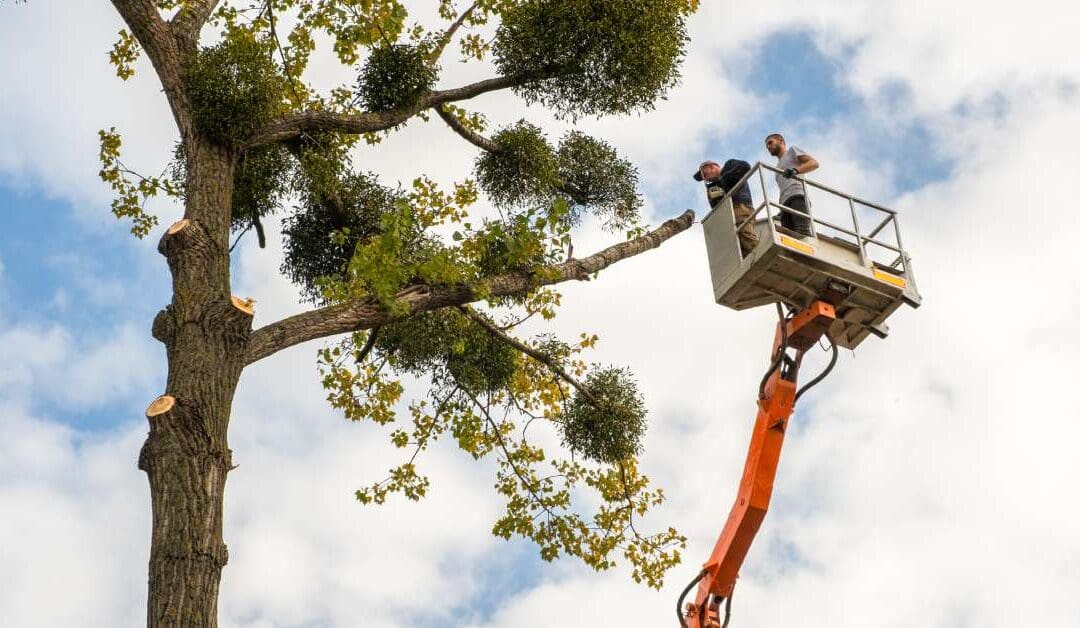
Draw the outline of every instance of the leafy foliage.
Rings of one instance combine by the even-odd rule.
[[[487,223],[482,231],[478,233],[475,243],[480,250],[476,262],[480,276],[492,276],[511,271],[524,271],[537,268],[552,261],[553,253],[547,246],[534,222],[529,219],[529,214],[515,216],[507,220]]]
[[[528,102],[539,102],[563,116],[622,114],[652,107],[656,99],[663,97],[679,78],[678,66],[685,52],[687,2],[678,0],[527,0],[505,11],[494,42],[494,58],[499,70],[503,75],[553,78],[526,82],[514,89]]]
[[[113,47],[109,54],[110,63],[116,68],[116,73],[119,78],[126,81],[134,75],[134,64],[137,60],[140,52],[140,47],[135,37],[128,30],[122,30],[118,32],[119,38]]]
[[[146,213],[144,208],[146,201],[161,194],[176,197],[180,192],[166,176],[145,177],[128,169],[120,159],[122,139],[113,126],[109,131],[99,130],[100,149],[99,156],[102,167],[99,173],[99,178],[110,185],[116,194],[111,204],[112,213],[119,219],[132,218],[131,233],[140,239],[146,236],[157,223],[157,217]]]
[[[629,162],[621,158],[610,144],[590,137],[578,131],[571,131],[561,140],[557,155],[560,175],[565,187],[573,191],[569,198],[574,202],[571,208],[571,218],[575,223],[584,209],[590,208],[605,221],[605,226],[614,229],[624,229],[633,226],[638,220],[642,201],[637,192],[638,174],[636,168]]]
[[[283,196],[286,192],[293,173],[293,163],[286,149],[280,145],[273,144],[246,151],[239,159],[234,174],[234,185],[232,201],[232,220],[234,229],[247,227],[263,217],[275,212]]]
[[[438,77],[438,67],[429,61],[427,48],[423,46],[403,44],[377,46],[372,50],[360,73],[357,89],[357,94],[363,106],[370,111],[386,111],[415,105],[423,94],[432,88]]]
[[[560,183],[557,160],[553,149],[538,126],[522,120],[515,125],[505,128],[493,135],[492,139],[501,149],[497,151],[483,154],[476,159],[475,169],[478,183],[495,203],[502,205],[518,205],[549,197]]]
[[[618,553],[632,564],[634,579],[659,589],[666,571],[679,562],[686,539],[672,528],[650,535],[639,533],[634,522],[666,500],[662,490],[651,488],[649,479],[639,473],[632,454],[598,467],[552,457],[527,439],[527,431],[534,422],[559,430],[566,403],[574,403],[565,384],[547,365],[528,356],[509,354],[491,361],[506,368],[480,367],[494,346],[482,341],[483,327],[455,310],[440,310],[410,317],[380,328],[368,354],[356,348],[371,337],[358,336],[337,347],[320,352],[320,365],[332,404],[352,419],[365,418],[389,427],[399,419],[393,408],[401,393],[400,382],[390,374],[429,375],[433,384],[426,398],[409,404],[410,426],[393,428],[389,439],[395,447],[412,450],[405,461],[389,470],[387,477],[356,492],[360,502],[382,504],[395,492],[417,501],[431,489],[432,479],[420,473],[419,455],[433,446],[442,435],[450,435],[460,449],[477,459],[497,455],[496,491],[506,500],[506,511],[494,524],[493,533],[504,538],[520,536],[537,542],[541,557],[550,561],[562,555],[575,556],[599,571],[615,566]],[[570,345],[545,335],[531,344],[575,374],[583,373],[586,367],[574,356],[595,344],[596,336],[583,335],[579,343]],[[615,402],[641,405],[626,373],[605,368],[589,379],[600,395]],[[574,505],[573,494],[580,489],[594,490],[601,503],[589,517]],[[597,445],[605,452],[635,448],[615,439],[601,439]],[[553,301],[549,293],[525,305],[531,311],[550,306]],[[475,380],[454,364],[468,364],[483,374]]]
[[[611,568],[620,555],[633,566],[634,579],[658,588],[666,571],[678,561],[686,540],[673,529],[642,535],[636,525],[665,498],[636,467],[645,421],[644,405],[629,372],[615,368],[588,369],[580,356],[598,340],[586,333],[574,344],[543,334],[521,345],[509,335],[524,320],[554,318],[562,297],[550,288],[487,300],[489,310],[410,312],[403,296],[441,286],[467,287],[482,300],[490,278],[509,272],[541,280],[569,255],[571,229],[590,211],[612,229],[636,229],[642,201],[636,192],[638,172],[608,144],[573,130],[554,146],[540,128],[523,120],[497,131],[491,139],[499,149],[477,159],[474,178],[442,188],[426,176],[389,188],[372,173],[354,171],[349,155],[361,137],[373,145],[393,131],[392,127],[355,136],[337,132],[304,132],[282,144],[247,150],[244,142],[274,117],[291,112],[350,114],[411,110],[438,79],[440,56],[456,40],[464,62],[488,57],[527,102],[544,104],[562,117],[625,113],[648,109],[676,83],[685,45],[685,19],[698,0],[438,0],[439,25],[414,23],[400,0],[268,0],[253,4],[221,3],[211,19],[223,38],[186,60],[183,77],[199,134],[226,148],[236,158],[231,210],[234,230],[244,228],[277,211],[285,198],[296,199],[283,224],[285,256],[280,270],[297,284],[307,300],[325,305],[360,301],[385,310],[392,321],[371,332],[359,332],[318,354],[328,401],[349,419],[385,427],[392,445],[408,453],[382,480],[356,491],[361,503],[382,503],[395,493],[417,501],[432,489],[432,479],[423,475],[420,455],[444,436],[472,458],[496,457],[495,487],[507,505],[492,529],[497,536],[531,538],[545,560],[574,555],[597,570]],[[176,182],[134,175],[119,160],[119,135],[102,132],[102,177],[118,191],[113,213],[134,219],[133,231],[145,236],[156,220],[141,210],[146,199],[160,193],[180,193],[186,184],[185,160],[177,159]],[[357,67],[356,80],[322,95],[303,78],[317,43],[328,41],[341,64]],[[119,77],[127,79],[141,49],[125,31],[109,55]],[[444,107],[468,132],[485,133],[485,118],[447,102]],[[531,436],[540,429],[561,438],[570,451],[544,450]],[[497,216],[469,217],[481,188],[497,207]],[[407,397],[404,379],[421,382],[424,391]],[[596,493],[595,508],[582,509],[580,492]],[[160,10],[177,10],[184,0],[156,0]],[[583,378],[585,394],[572,383]],[[485,36],[497,22],[494,40]]]
[[[195,58],[188,63],[185,69],[185,79],[193,109],[195,122],[199,131],[220,144],[236,147],[275,115],[283,111],[286,82],[279,68],[272,58],[272,45],[267,39],[260,39],[250,33],[238,32],[214,46],[200,50]]]
[[[297,210],[285,219],[283,231],[285,253],[281,271],[301,288],[305,297],[313,302],[322,299],[321,278],[343,275],[358,244],[368,242],[381,232],[383,216],[394,211],[395,203],[402,199],[402,192],[382,186],[374,175],[357,173],[346,176],[336,188],[309,188]]]
[[[591,460],[613,464],[640,454],[641,450],[641,439],[645,431],[645,406],[634,381],[626,370],[615,368],[594,369],[583,383],[588,393],[577,391],[567,407],[561,429],[564,445]]]

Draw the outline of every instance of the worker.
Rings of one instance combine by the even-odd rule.
[[[776,180],[780,191],[779,204],[804,213],[808,213],[808,204],[804,191],[803,185],[796,177],[816,170],[819,166],[818,160],[795,146],[787,147],[784,137],[778,133],[772,133],[765,138],[765,146],[769,153],[778,159],[776,167],[783,172],[776,175]],[[787,212],[781,212],[781,225],[803,235],[812,235],[810,218]]]
[[[735,159],[728,159],[722,167],[714,161],[709,160],[703,161],[693,175],[694,180],[705,182],[707,196],[711,207],[715,208],[722,201],[724,196],[749,172],[750,166],[747,162]],[[748,185],[744,184],[731,194],[735,225],[746,222],[738,231],[738,237],[743,258],[757,245],[758,240],[752,220],[748,220],[753,213],[752,198]]]

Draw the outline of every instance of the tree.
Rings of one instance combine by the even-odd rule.
[[[605,142],[571,131],[554,146],[539,127],[522,120],[485,135],[487,120],[457,104],[497,90],[508,90],[565,118],[629,113],[651,108],[676,82],[685,44],[685,22],[698,0],[478,0],[465,7],[439,0],[437,25],[415,23],[400,0],[255,0],[233,4],[216,0],[111,0],[127,26],[109,55],[120,79],[129,79],[139,54],[148,55],[181,136],[169,174],[143,178],[121,162],[121,138],[115,129],[101,131],[101,177],[117,191],[112,211],[143,238],[155,228],[157,219],[143,209],[148,198],[165,193],[183,202],[184,218],[167,229],[158,244],[173,277],[173,300],[154,319],[151,333],[167,347],[167,391],[148,408],[149,433],[137,464],[149,476],[153,513],[148,610],[149,626],[215,626],[219,578],[228,556],[222,536],[222,497],[232,458],[226,435],[234,392],[244,367],[301,342],[336,337],[317,357],[330,402],[348,418],[392,427],[389,440],[409,457],[383,480],[356,491],[361,503],[381,503],[395,492],[415,501],[427,492],[430,480],[418,471],[418,454],[447,434],[472,458],[497,458],[496,488],[507,508],[492,530],[499,536],[531,538],[545,560],[570,554],[599,570],[611,567],[620,553],[633,567],[634,579],[658,588],[686,540],[672,528],[651,535],[639,532],[639,518],[665,498],[637,468],[646,410],[633,378],[625,368],[586,364],[581,354],[597,341],[589,333],[570,344],[548,334],[522,341],[513,329],[531,317],[553,318],[560,301],[555,284],[588,279],[610,265],[658,246],[693,223],[691,211],[648,231],[640,222],[636,169]],[[387,186],[353,162],[364,158],[360,139],[373,144],[404,124],[433,115],[479,150],[474,178],[444,190],[422,174],[407,188]],[[280,212],[284,226],[283,272],[299,286],[312,309],[254,330],[251,303],[230,295],[231,235],[254,229],[263,246],[262,220]],[[340,63],[356,69],[356,81],[320,95],[303,80],[316,44],[331,45]],[[441,59],[456,41],[464,60],[490,60],[498,73],[490,79],[437,90]],[[627,239],[587,257],[574,257],[570,232],[588,214]],[[569,455],[553,457],[527,439],[527,429],[538,420],[558,431]],[[421,375],[430,387],[411,396],[406,418],[395,411],[405,394],[400,375]],[[574,497],[582,489],[595,490],[600,506],[589,516],[578,511]],[[467,214],[482,191],[498,211],[478,221]],[[200,45],[200,35],[211,27],[221,36],[216,44]]]

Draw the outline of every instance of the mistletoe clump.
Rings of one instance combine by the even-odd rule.
[[[611,367],[593,370],[582,383],[587,392],[577,391],[566,407],[561,428],[564,445],[588,459],[598,462],[613,464],[639,454],[642,449],[641,440],[644,434],[646,425],[645,419],[646,409],[642,398],[628,370]]]
[[[437,381],[446,381],[474,395],[496,391],[507,387],[517,368],[517,355],[513,349],[492,336],[480,325],[457,310],[447,309],[422,314],[384,326],[376,337],[375,348],[388,356],[394,370],[419,376],[430,375]]]
[[[292,162],[287,151],[279,145],[269,145],[247,151],[239,158],[234,174],[234,185],[232,201],[232,218],[233,230],[242,229],[252,224],[258,224],[259,219],[275,211],[289,183],[292,170]]]
[[[620,158],[611,145],[573,130],[563,138],[557,152],[560,176],[572,202],[569,216],[572,222],[577,222],[583,209],[587,207],[604,220],[605,227],[612,229],[623,229],[637,223],[642,201],[637,192],[638,174],[636,168],[628,161]]]
[[[538,102],[565,116],[620,114],[652,108],[655,100],[663,97],[679,78],[678,67],[685,53],[686,30],[685,21],[692,4],[682,0],[527,0],[506,11],[495,38],[493,49],[497,67],[504,75],[551,78],[547,80],[525,82],[514,88],[528,103]]]
[[[203,134],[218,143],[230,147],[237,147],[255,131],[284,109],[285,80],[278,66],[272,59],[272,44],[249,34],[229,37],[218,44],[201,50],[185,67],[185,78],[197,128]]]
[[[357,90],[361,102],[368,111],[384,111],[414,106],[422,95],[433,87],[438,77],[438,67],[431,63],[425,46],[402,44],[393,44],[373,48],[360,73]]]
[[[447,371],[457,385],[466,391],[475,395],[502,390],[509,384],[517,369],[518,355],[513,349],[492,336],[476,323],[470,321],[458,343],[448,357],[446,364]]]
[[[380,233],[383,217],[393,211],[402,198],[400,191],[381,185],[375,176],[363,173],[353,173],[345,176],[334,186],[324,184],[316,191],[304,195],[301,206],[284,220],[285,252],[282,270],[300,288],[307,300],[321,301],[320,279],[342,275],[352,257],[357,245],[368,241]]]
[[[549,197],[560,182],[558,161],[555,152],[539,127],[523,120],[512,126],[503,129],[493,135],[492,140],[499,146],[499,150],[483,154],[476,160],[475,173],[478,182],[495,204],[506,206],[518,205],[538,199]]]

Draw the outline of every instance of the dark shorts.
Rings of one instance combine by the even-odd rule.
[[[781,217],[781,226],[806,235],[811,235],[810,220],[806,217],[793,214],[786,212],[782,212]],[[796,195],[787,200],[782,204],[792,209],[806,213],[807,209],[806,198],[802,195]]]

